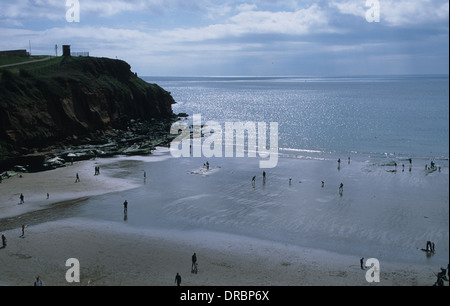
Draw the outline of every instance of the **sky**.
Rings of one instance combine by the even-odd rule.
[[[91,56],[117,58],[127,61],[140,76],[334,76],[370,75],[449,74],[449,2],[442,0],[319,0],[315,1],[279,0],[224,0],[220,1],[204,0],[139,0],[132,1],[112,0],[89,1],[85,0],[0,0],[0,50],[28,49],[34,55],[55,55],[55,44],[61,56],[63,44],[71,45],[72,51],[89,52]]]

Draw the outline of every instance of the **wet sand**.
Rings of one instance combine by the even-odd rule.
[[[365,278],[366,271],[361,270],[357,258],[252,239],[217,233],[169,232],[150,231],[136,232],[112,223],[92,224],[82,219],[75,218],[41,224],[26,230],[24,238],[20,238],[21,233],[19,229],[7,231],[8,246],[0,251],[0,284],[24,286],[33,284],[35,277],[39,276],[46,286],[80,285],[85,286],[173,286],[176,273],[181,273],[183,286],[367,286],[374,285],[393,286],[404,285],[409,286],[420,285],[427,286],[435,282],[435,278],[431,271],[423,270],[406,265],[381,265],[382,270],[380,283],[368,283]],[[80,283],[68,283],[65,278],[66,274],[70,267],[64,266],[68,258],[78,258],[80,265]],[[190,273],[191,256],[195,251],[198,256],[199,274]],[[197,234],[201,235],[203,239],[189,239]]]
[[[176,273],[180,273],[184,286],[282,286],[363,286],[432,285],[436,279],[434,271],[423,265],[381,262],[381,283],[368,283],[365,278],[366,272],[359,267],[359,257],[340,254],[253,238],[204,230],[192,230],[129,227],[126,223],[103,221],[93,222],[91,218],[77,217],[77,207],[83,205],[85,199],[108,193],[129,190],[143,185],[143,178],[130,179],[126,164],[143,162],[139,160],[118,158],[114,159],[81,162],[69,167],[35,174],[25,174],[23,178],[15,177],[4,181],[0,186],[0,230],[8,239],[8,247],[0,249],[0,285],[27,286],[33,284],[36,276],[40,276],[44,284],[58,286],[74,285],[109,286],[113,285],[124,286],[140,285],[149,286],[173,286]],[[76,258],[80,261],[81,283],[69,284],[65,278],[68,268],[65,264],[68,258]],[[191,255],[197,253],[199,268],[199,274],[190,273]],[[25,231],[25,236],[21,237],[21,225],[24,221],[30,225]],[[18,205],[20,192],[24,194],[26,203]],[[101,176],[94,176],[94,167],[100,165]],[[81,183],[74,183],[76,172],[80,175]],[[47,191],[51,197],[46,198]]]

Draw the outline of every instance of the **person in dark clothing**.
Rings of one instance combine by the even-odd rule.
[[[192,256],[192,262],[191,271],[194,271],[195,266],[197,262],[197,257],[195,252]]]
[[[181,285],[181,276],[179,274],[178,272],[175,278],[175,284],[176,282],[178,287],[179,286]]]
[[[360,261],[360,265],[362,270],[364,270],[364,265],[363,267],[364,263],[364,258],[361,258]]]
[[[125,200],[124,204],[123,202],[124,210],[124,214],[127,214],[127,210],[128,202]]]
[[[4,234],[3,233],[1,239],[2,237],[2,248],[5,248],[7,244],[7,240]]]

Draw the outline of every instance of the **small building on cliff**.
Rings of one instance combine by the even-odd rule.
[[[71,54],[70,45],[64,45],[62,46],[63,50],[63,56],[69,56],[70,58]]]
[[[4,51],[0,51],[0,56],[13,56],[24,57],[28,57],[30,54],[25,50],[8,50]]]

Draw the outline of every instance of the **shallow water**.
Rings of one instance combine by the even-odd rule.
[[[124,222],[135,229],[163,228],[190,231],[206,230],[229,233],[369,258],[375,257],[381,260],[400,261],[415,263],[435,263],[443,266],[448,260],[449,223],[448,186],[448,168],[428,174],[420,167],[414,165],[411,172],[398,167],[396,173],[390,171],[395,170],[395,166],[381,166],[359,161],[342,163],[339,171],[336,161],[281,158],[277,168],[268,171],[265,183],[257,159],[245,158],[220,158],[208,160],[211,166],[209,172],[202,167],[206,160],[201,158],[188,158],[174,159],[167,153],[154,158],[158,162],[152,162],[152,157],[143,158],[140,162],[127,163],[126,167],[130,174],[129,179],[141,181],[144,186],[130,191],[96,197],[89,200],[78,215],[100,221]],[[419,249],[425,247],[427,240],[435,242],[437,251],[430,259]],[[129,203],[128,214],[124,217],[122,204],[126,199]],[[341,182],[345,185],[343,195],[339,195],[338,189]],[[257,176],[255,184],[250,181],[253,176]],[[143,173],[145,169],[146,181],[144,185]],[[321,187],[322,179],[326,184]]]

